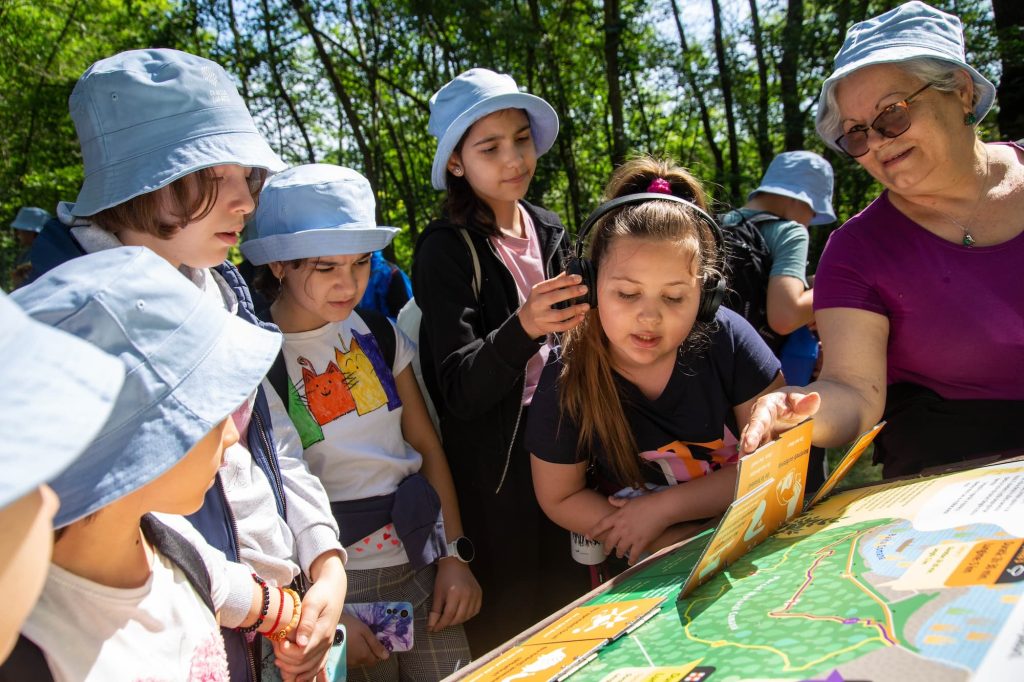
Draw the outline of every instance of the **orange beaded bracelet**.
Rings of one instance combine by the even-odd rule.
[[[293,612],[289,623],[280,630],[276,632],[271,632],[264,635],[267,639],[279,642],[285,640],[292,630],[297,626],[301,612],[301,600],[298,594],[295,590],[288,588],[280,588],[282,592],[290,595],[293,601]]]

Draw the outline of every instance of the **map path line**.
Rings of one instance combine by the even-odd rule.
[[[795,593],[781,610],[768,612],[769,617],[780,618],[804,618],[809,620],[830,621],[851,625],[858,624],[878,629],[882,640],[889,646],[895,646],[900,643],[896,637],[891,611],[885,603],[881,602],[877,595],[858,580],[852,570],[852,564],[856,554],[857,543],[869,530],[855,532],[837,539],[831,543],[815,551],[816,558],[806,572],[804,581]],[[846,569],[842,577],[847,579],[879,605],[885,617],[885,623],[869,618],[844,618],[837,616],[818,615],[807,613],[789,613],[790,609],[796,605],[804,591],[810,587],[814,579],[815,569],[823,562],[836,554],[835,546],[850,541],[850,547],[847,558]],[[787,558],[790,551],[795,551],[796,547],[783,553]]]

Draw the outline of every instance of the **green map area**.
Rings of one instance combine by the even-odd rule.
[[[640,628],[602,649],[598,657],[570,678],[571,682],[598,680],[619,668],[669,666],[700,660],[700,666],[715,668],[706,679],[711,682],[734,680],[928,680],[932,682],[972,679],[1008,622],[1024,636],[1024,604],[1019,609],[1024,582],[948,586],[925,575],[919,584],[906,577],[910,566],[919,566],[940,547],[972,547],[990,541],[1011,541],[1014,535],[984,518],[947,528],[941,523],[915,525],[914,519],[884,512],[908,506],[910,518],[916,507],[928,508],[926,495],[941,497],[944,486],[922,481],[881,486],[836,496],[799,518],[679,603],[674,598],[709,537],[709,532],[587,603],[604,603],[651,596],[669,597],[659,614]],[[847,515],[847,507],[855,503],[870,512]],[[1010,470],[1007,475],[1021,480],[1014,485],[1024,484],[1024,470]],[[998,504],[1016,506],[1024,501],[1008,498]],[[946,494],[961,495],[956,485],[948,485]],[[940,504],[953,509],[959,501],[939,500]],[[1021,660],[1009,667],[1024,671]],[[990,677],[985,679],[1024,679],[1020,677]]]

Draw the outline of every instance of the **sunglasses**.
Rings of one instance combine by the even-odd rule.
[[[933,85],[929,83],[906,98],[888,106],[879,113],[869,126],[856,126],[836,139],[835,143],[852,158],[857,158],[866,154],[869,149],[868,140],[869,132],[872,128],[885,138],[895,138],[905,133],[911,127],[911,120],[909,112],[909,104],[924,91]]]

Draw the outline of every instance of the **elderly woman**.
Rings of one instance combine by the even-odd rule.
[[[876,442],[876,460],[884,462],[884,477],[920,472],[921,468],[1024,448],[1024,282],[1024,150],[1014,144],[984,144],[976,135],[976,124],[990,111],[995,87],[965,61],[960,19],[917,1],[852,26],[818,98],[817,131],[827,144],[851,157],[886,188],[880,196],[831,236],[817,269],[814,308],[826,359],[818,380],[805,388],[788,387],[759,399],[740,443],[744,452],[815,413],[814,444],[841,446],[885,416],[889,423]]]

